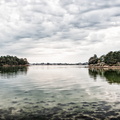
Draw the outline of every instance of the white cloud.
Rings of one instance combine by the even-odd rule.
[[[87,0],[81,1],[83,0],[48,0],[50,1],[44,0],[26,0],[22,1],[18,0],[1,0],[0,3],[0,54],[3,55],[9,54],[18,56],[23,57],[28,57],[30,62],[83,62],[88,60],[91,55],[95,54],[101,55],[108,52],[112,50],[119,50],[120,26],[120,13],[119,15],[120,7],[120,0],[108,0],[110,1],[97,0],[91,1]],[[37,59],[33,59],[33,55],[35,58]]]

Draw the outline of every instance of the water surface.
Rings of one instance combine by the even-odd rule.
[[[104,120],[111,119],[120,119],[120,70],[97,70],[93,69],[91,70],[82,66],[72,66],[40,66],[18,67],[1,67],[0,70],[0,119],[3,120],[14,120],[12,119],[19,120],[31,119],[34,120],[62,120],[66,119],[73,120],[95,120],[100,119]]]

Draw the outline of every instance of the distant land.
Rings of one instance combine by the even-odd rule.
[[[19,58],[15,56],[12,56],[9,55],[5,56],[1,56],[0,59],[0,66],[18,66],[23,65],[21,66],[25,65],[28,65],[29,63],[26,58]]]
[[[86,63],[32,63],[29,65],[88,65],[88,62],[84,62]]]
[[[27,59],[25,58],[19,58],[15,56],[11,56],[9,55],[5,56],[1,56],[0,59],[0,66],[10,66],[25,65],[89,65],[89,67],[105,67],[103,68],[107,67],[107,68],[112,66],[113,67],[120,68],[120,50],[118,51],[111,51],[105,55],[103,55],[99,57],[98,58],[96,54],[95,53],[93,57],[89,57],[91,58],[87,61],[89,62],[80,63],[82,62],[76,63],[29,63]]]
[[[27,65],[88,65],[88,62],[82,63],[29,63],[27,59],[25,58],[18,58],[17,56],[13,56],[7,55],[5,56],[1,56],[0,59],[0,66],[14,66]]]
[[[99,57],[98,58],[96,54],[94,54],[94,56],[90,58],[88,63],[89,65],[89,67],[96,67],[111,68],[120,68],[120,50],[118,51],[113,51],[115,52],[111,51],[105,55],[103,55]]]

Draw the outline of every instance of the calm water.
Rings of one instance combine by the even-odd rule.
[[[94,70],[96,69],[91,70],[87,68],[80,66],[31,66],[27,67],[12,67],[0,68],[0,120],[100,120],[107,120],[112,119],[116,120],[116,119],[120,120],[120,70]]]

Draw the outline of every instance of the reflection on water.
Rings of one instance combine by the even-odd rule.
[[[28,67],[26,66],[16,66],[14,67],[0,67],[0,76],[5,78],[14,77],[18,75],[19,74],[26,74],[27,72]]]
[[[89,69],[89,75],[96,80],[97,76],[100,76],[102,78],[106,78],[106,80],[110,83],[115,83],[120,84],[120,70],[104,69]]]
[[[88,68],[83,68],[80,66],[28,66],[30,67],[16,68],[0,68],[0,120],[69,120],[102,120],[117,119],[119,120],[120,116],[120,84],[109,84],[105,79],[114,80],[118,80],[119,72],[103,71],[99,72],[95,70],[88,70]]]

